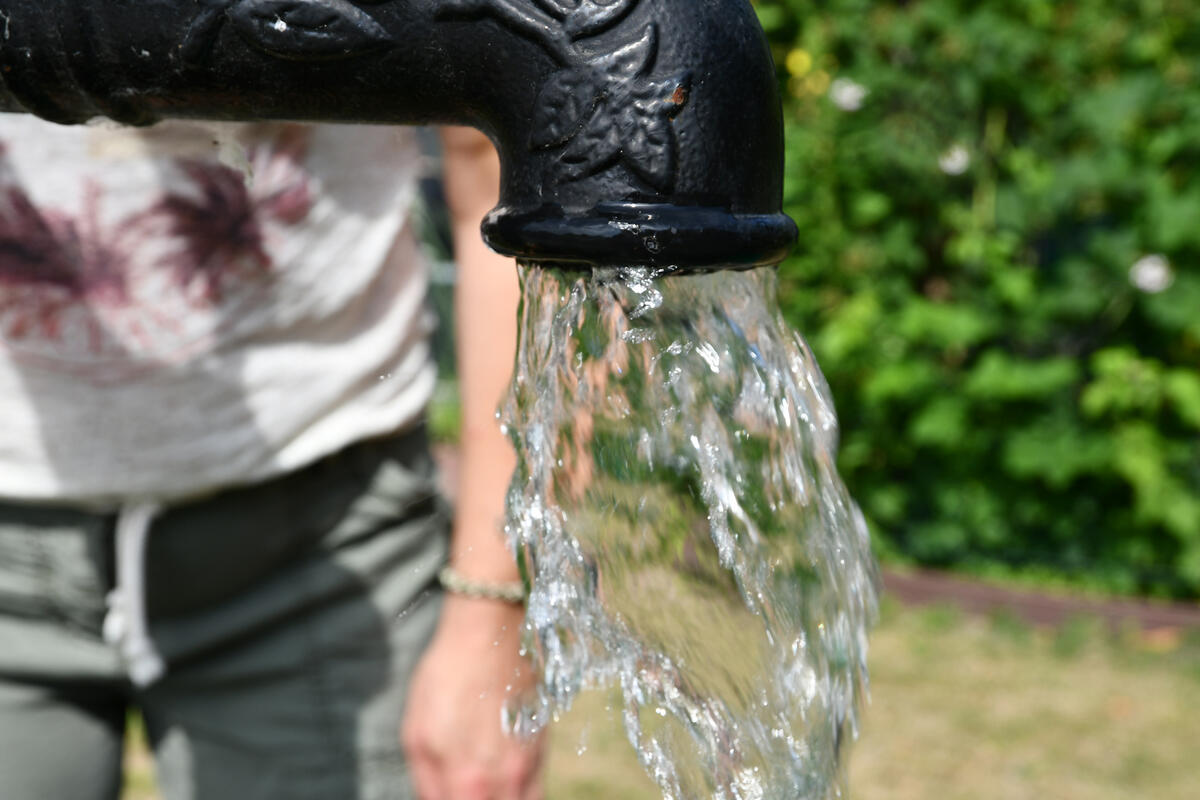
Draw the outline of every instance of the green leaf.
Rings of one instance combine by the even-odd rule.
[[[910,397],[919,397],[927,393],[939,383],[940,371],[927,360],[910,359],[881,365],[865,377],[862,387],[863,396],[872,406]]]
[[[867,227],[873,225],[886,217],[891,213],[892,205],[890,198],[886,195],[878,192],[865,192],[855,196],[852,207],[852,216],[856,224],[863,227]]]
[[[1161,365],[1154,361],[1139,358],[1137,353],[1130,348],[1111,348],[1100,351],[1093,357],[1092,364],[1096,377],[1086,388],[1081,397],[1081,408],[1086,415],[1094,418],[1109,413],[1123,415],[1156,413],[1161,404],[1162,394]]]
[[[1163,384],[1165,393],[1174,410],[1183,421],[1195,429],[1200,430],[1200,375],[1193,371],[1181,370],[1176,369],[1169,372],[1166,376]]]
[[[949,450],[953,450],[963,439],[967,429],[968,419],[966,402],[953,394],[932,400],[912,421],[909,427],[909,438],[916,444]]]
[[[1101,475],[1111,469],[1111,456],[1112,446],[1107,436],[1089,432],[1058,419],[1047,418],[1028,428],[1016,431],[1009,435],[1003,445],[1003,464],[1006,471],[1017,478],[1042,480],[1050,486],[1059,489],[1064,488],[1080,477],[1088,475]]]
[[[1063,357],[1052,357],[1037,361],[1019,359],[999,350],[990,350],[982,356],[978,363],[970,372],[964,385],[964,390],[973,397],[993,401],[1038,400],[1066,391],[1076,383],[1080,376],[1081,369],[1075,360]]]
[[[977,307],[938,304],[922,300],[914,300],[903,309],[896,323],[897,331],[910,341],[941,347],[967,347],[978,343],[993,333],[996,325]]]

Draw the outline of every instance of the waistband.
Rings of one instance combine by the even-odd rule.
[[[157,682],[166,672],[166,664],[150,635],[147,607],[147,556],[154,523],[170,515],[194,519],[203,528],[205,517],[215,520],[227,514],[230,507],[242,509],[249,516],[262,507],[321,504],[316,495],[329,496],[320,490],[332,489],[331,509],[339,505],[337,494],[344,494],[348,503],[360,482],[369,480],[379,464],[391,457],[432,475],[433,466],[423,426],[397,435],[359,442],[294,473],[251,486],[232,489],[170,507],[152,498],[132,498],[117,509],[114,522],[115,585],[107,598],[107,612],[103,625],[103,636],[107,642],[120,650],[131,683],[143,688]],[[319,535],[323,531],[318,518],[310,530]],[[301,535],[292,545],[300,549],[308,537]],[[344,486],[351,491],[338,492]]]

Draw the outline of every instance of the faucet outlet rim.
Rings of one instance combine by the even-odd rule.
[[[784,213],[737,214],[723,208],[650,203],[614,202],[598,204],[585,213],[572,213],[553,203],[531,209],[495,208],[482,223],[484,239],[496,252],[525,261],[551,262],[563,268],[585,271],[604,266],[650,266],[674,273],[701,272],[775,266],[787,256],[799,235],[795,223]]]

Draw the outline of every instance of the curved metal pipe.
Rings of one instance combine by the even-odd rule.
[[[136,125],[171,117],[235,120],[317,120],[404,124],[463,124],[481,129],[496,143],[503,163],[501,202],[483,226],[492,247],[519,258],[579,265],[642,264],[683,269],[739,268],[779,262],[795,238],[795,226],[781,213],[782,133],[775,74],[765,39],[746,0],[0,0],[0,110],[27,111],[60,123],[78,123],[100,115]]]

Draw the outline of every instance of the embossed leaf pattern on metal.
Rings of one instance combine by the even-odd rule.
[[[531,146],[534,150],[562,148],[562,176],[566,181],[585,178],[620,164],[641,181],[660,192],[669,192],[675,182],[677,143],[672,121],[687,104],[691,76],[685,72],[663,79],[651,78],[659,46],[657,23],[648,22],[638,38],[609,49],[584,48],[578,42],[616,27],[638,5],[638,0],[449,0],[449,10],[487,14],[539,44],[563,66],[550,76],[534,104]]]
[[[602,95],[602,88],[595,74],[588,69],[564,69],[553,75],[546,84],[536,102],[532,127],[531,142],[535,149],[547,148],[562,145],[579,133],[582,126],[594,113]]]
[[[368,13],[348,0],[202,0],[202,10],[193,22],[182,49],[184,63],[194,63],[206,56],[226,20],[249,45],[276,57],[295,60],[319,60],[345,58],[371,52],[389,44],[392,38],[387,30]],[[362,4],[380,3],[388,0],[358,0]]]
[[[619,81],[628,81],[644,76],[649,70],[657,53],[658,41],[657,25],[652,23],[646,27],[640,38],[610,53],[596,58],[592,63],[610,78]]]
[[[675,175],[676,145],[671,121],[686,103],[689,77],[685,72],[663,82],[648,79],[657,50],[657,26],[651,22],[639,39],[592,61],[585,70],[599,83],[596,110],[562,155],[570,178],[583,178],[616,163],[621,162],[639,178],[660,191],[668,191]],[[550,92],[555,83],[553,78],[542,96]]]
[[[637,4],[638,0],[608,0],[604,2],[597,0],[539,0],[539,4],[552,15],[563,22],[563,29],[573,40],[597,34],[618,22]]]
[[[299,59],[337,58],[365,53],[387,44],[389,40],[388,32],[366,12],[346,0],[241,0],[229,10],[229,18],[235,30],[249,43],[271,54],[282,58]]]
[[[672,121],[687,104],[691,76],[684,72],[665,79],[651,79],[659,44],[657,23],[649,21],[638,38],[604,48],[596,45],[594,38],[619,26],[638,5],[641,0],[443,0],[438,14],[441,19],[453,14],[487,15],[542,46],[562,67],[552,74],[536,99],[530,145],[535,150],[562,148],[563,180],[579,180],[620,164],[655,191],[669,192],[675,180],[677,142]],[[390,33],[365,10],[349,0],[198,0],[201,10],[194,19],[181,50],[184,64],[202,61],[227,21],[247,43],[275,57],[298,60],[334,59],[363,54],[392,43]],[[363,6],[390,0],[356,0]]]

